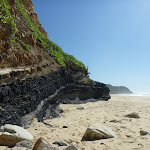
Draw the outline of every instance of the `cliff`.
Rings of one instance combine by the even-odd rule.
[[[39,121],[43,121],[43,119],[50,117],[57,117],[59,114],[58,104],[63,103],[82,103],[90,101],[107,100],[110,98],[108,88],[105,84],[96,82],[92,80],[88,77],[88,71],[83,63],[77,60],[72,56],[67,54],[57,45],[47,38],[47,33],[41,26],[37,19],[37,15],[33,11],[32,0],[1,0],[0,3],[0,119],[0,125],[7,123],[15,124],[26,127],[35,116]]]
[[[120,86],[113,86],[109,84],[106,84],[106,85],[110,90],[110,94],[132,94],[134,93],[127,88],[128,87]]]

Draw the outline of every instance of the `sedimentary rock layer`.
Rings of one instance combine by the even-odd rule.
[[[57,110],[57,106],[61,103],[83,103],[89,101],[96,101],[101,99],[106,100],[110,99],[109,93],[109,89],[103,84],[97,82],[93,84],[82,84],[72,78],[72,72],[69,68],[65,67],[61,67],[58,71],[52,72],[46,75],[36,76],[24,79],[24,80],[19,79],[10,83],[5,83],[0,85],[0,125],[7,124],[5,123],[20,125],[18,126],[23,126],[27,127],[27,126],[34,117],[38,117],[37,118],[40,122],[49,117],[57,117],[59,114],[59,110]]]

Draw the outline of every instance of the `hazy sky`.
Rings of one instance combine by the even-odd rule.
[[[38,14],[38,18],[40,22],[44,28],[48,33],[48,38],[58,45],[67,53],[71,54],[79,60],[83,62],[88,68],[90,73],[90,77],[95,80],[100,82],[107,83],[117,86],[122,85],[127,87],[131,90],[136,93],[150,93],[150,0],[32,0],[34,5],[34,12]]]

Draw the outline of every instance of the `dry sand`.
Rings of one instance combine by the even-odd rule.
[[[110,100],[106,102],[107,101],[90,102],[82,105],[86,109],[82,110],[76,109],[76,105],[70,104],[61,104],[60,106],[64,111],[59,118],[45,120],[45,123],[52,125],[54,127],[49,127],[49,126],[39,122],[35,119],[28,130],[34,137],[33,144],[40,136],[50,141],[50,142],[54,147],[53,141],[64,141],[69,144],[73,144],[77,146],[81,150],[150,150],[150,135],[140,136],[140,129],[150,130],[150,97],[130,96],[124,96],[112,95]],[[110,126],[117,135],[113,138],[94,141],[81,141],[82,137],[88,126],[93,123],[99,123],[105,125]],[[124,117],[124,115],[128,114],[134,112],[139,113],[140,119],[130,118]],[[60,150],[63,150],[67,147],[59,147]],[[109,121],[114,120],[114,119],[118,121],[117,123]],[[69,128],[63,128],[63,126],[67,126]]]

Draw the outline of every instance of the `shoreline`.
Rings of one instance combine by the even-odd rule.
[[[140,94],[136,93],[132,93],[134,94],[111,94],[109,95],[116,96],[137,96],[146,97],[150,97],[150,96],[149,92],[148,94],[142,94],[138,93]]]

